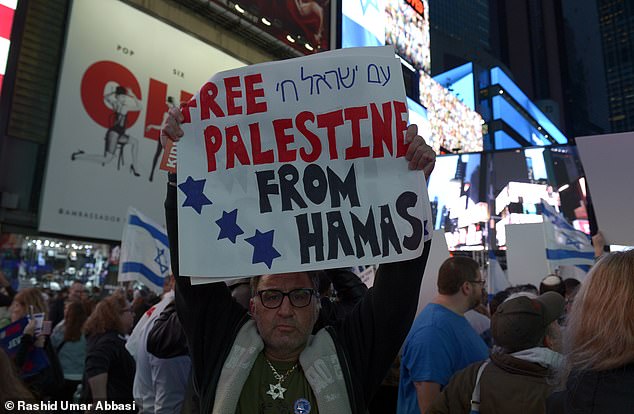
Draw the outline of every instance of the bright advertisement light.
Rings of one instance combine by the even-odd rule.
[[[2,84],[6,69],[10,45],[10,40],[13,21],[16,7],[17,7],[17,0],[0,0],[0,94],[1,92]]]
[[[459,100],[447,89],[443,87],[426,73],[421,72],[420,83],[420,101],[428,110],[428,116],[432,131],[432,141],[428,143],[438,153],[441,146],[449,151],[466,152],[478,152],[483,150],[482,128],[483,120],[481,116]]]

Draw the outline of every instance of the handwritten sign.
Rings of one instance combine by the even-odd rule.
[[[311,270],[409,259],[421,254],[424,241],[430,237],[430,211],[424,176],[421,171],[409,171],[404,156],[408,147],[405,137],[408,115],[400,64],[390,46],[329,52],[285,61],[261,64],[215,74],[183,109],[185,137],[178,144],[178,181],[180,268],[182,275],[221,278]]]

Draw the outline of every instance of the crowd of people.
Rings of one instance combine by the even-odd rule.
[[[623,413],[634,408],[634,251],[604,254],[581,283],[547,275],[540,286],[517,286],[498,293],[487,303],[486,284],[477,261],[457,255],[446,260],[438,270],[437,295],[416,317],[419,291],[431,244],[427,241],[419,258],[379,265],[372,288],[368,289],[350,269],[338,269],[261,276],[228,284],[222,282],[194,285],[179,273],[176,177],[170,173],[165,208],[174,277],[166,284],[163,296],[150,301],[147,294],[123,290],[92,298],[80,282],[73,283],[64,296],[48,299],[38,287],[14,291],[3,276],[1,303],[9,308],[9,326],[19,330],[19,339],[0,352],[0,398],[84,402],[109,401],[134,404],[125,407],[128,412],[159,413],[191,412],[212,413],[496,413]],[[436,156],[413,127],[406,132],[410,145],[405,157],[410,168],[430,174]],[[173,110],[162,135],[176,141],[182,136],[180,111]]]

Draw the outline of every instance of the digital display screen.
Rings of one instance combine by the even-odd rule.
[[[482,139],[482,126],[484,122],[482,117],[463,103],[447,89],[443,87],[427,74],[423,72],[420,79],[420,101],[428,110],[429,121],[432,129],[432,140],[430,144],[437,152],[478,152],[483,150]]]

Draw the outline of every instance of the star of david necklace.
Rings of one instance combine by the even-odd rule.
[[[266,394],[270,395],[273,400],[280,399],[284,399],[284,392],[288,390],[282,386],[282,382],[287,379],[290,374],[296,369],[298,365],[297,363],[282,375],[278,373],[278,372],[267,358],[265,358],[268,365],[272,371],[274,376],[277,381],[277,385],[269,384],[269,390]]]

